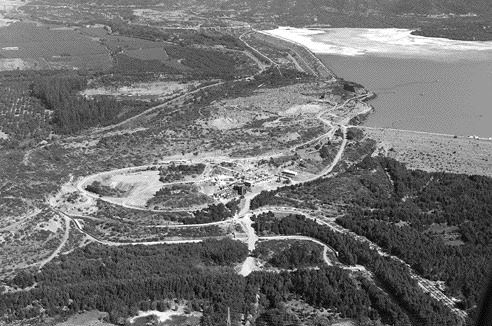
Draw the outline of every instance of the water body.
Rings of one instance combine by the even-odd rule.
[[[385,127],[462,135],[477,135],[483,137],[492,137],[492,107],[491,103],[492,89],[492,62],[471,62],[467,61],[445,62],[438,62],[422,59],[398,59],[369,56],[359,57],[348,57],[328,55],[319,56],[337,75],[349,80],[360,83],[369,89],[377,93],[378,97],[370,102],[377,110],[370,115],[365,125],[375,127]]]
[[[318,57],[340,77],[357,82],[378,94],[377,98],[371,101],[376,110],[364,124],[374,127],[384,127],[462,135],[477,135],[481,137],[492,137],[492,42],[471,42],[413,36],[409,30],[391,29],[341,29],[313,30],[282,28],[271,33],[300,43],[310,48]]]

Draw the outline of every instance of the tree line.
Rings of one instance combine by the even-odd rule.
[[[85,98],[77,93],[87,86],[87,80],[85,77],[76,75],[67,75],[65,76],[42,76],[35,78],[32,84],[31,89],[33,96],[41,100],[47,109],[53,111],[52,123],[56,132],[64,134],[70,134],[75,133],[87,128],[97,126],[106,126],[116,122],[128,115],[130,111],[141,108],[147,107],[151,104],[143,103],[131,102],[131,107],[129,106],[130,102],[118,101],[110,96],[98,96],[91,98]]]
[[[225,325],[228,306],[231,310],[233,323],[238,323],[241,314],[252,314],[259,293],[260,312],[257,325],[261,325],[278,317],[277,312],[284,302],[299,295],[312,305],[336,309],[342,316],[356,319],[373,318],[385,318],[382,304],[369,298],[379,296],[358,287],[346,272],[334,267],[317,270],[301,270],[291,273],[274,274],[265,272],[255,272],[245,279],[235,273],[231,267],[245,259],[248,253],[247,247],[239,241],[227,240],[211,240],[196,244],[109,247],[97,244],[91,244],[60,257],[46,265],[39,273],[21,272],[10,284],[23,288],[38,283],[34,289],[0,294],[0,312],[4,321],[9,322],[16,320],[44,316],[66,315],[94,309],[109,312],[109,322],[122,323],[129,316],[134,315],[140,310],[156,309],[161,311],[168,309],[167,300],[175,298],[189,300],[191,308],[203,312],[202,325]]]
[[[164,183],[167,183],[180,180],[187,176],[197,176],[202,174],[205,169],[205,164],[201,163],[192,165],[171,163],[171,164],[167,166],[163,166],[159,167],[159,176],[160,176],[159,180]]]
[[[245,305],[243,298],[240,294],[244,292],[245,282],[244,278],[236,274],[231,267],[245,259],[248,253],[247,247],[240,242],[228,239],[218,241],[210,240],[195,244],[143,246],[108,247],[97,244],[92,244],[61,257],[45,266],[40,273],[31,275],[30,281],[37,282],[37,286],[31,290],[0,294],[0,314],[6,322],[44,315],[52,316],[73,314],[79,311],[96,309],[110,313],[110,320],[114,322],[129,316],[133,312],[145,308],[154,301],[177,298],[190,300],[203,311],[207,319],[219,325],[224,324],[227,307],[231,307],[234,313],[233,318],[237,320]],[[25,286],[29,284],[21,283],[12,285]],[[15,278],[13,282],[19,282],[21,278]]]

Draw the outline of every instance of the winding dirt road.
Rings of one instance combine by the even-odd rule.
[[[40,269],[59,255],[68,240],[69,236],[70,228],[70,223],[71,219],[64,214],[59,214],[63,216],[64,224],[64,233],[60,243],[58,247],[54,250],[52,254],[43,260],[40,261],[32,265],[37,265]]]
[[[313,242],[323,247],[323,259],[327,266],[334,266],[333,262],[329,259],[328,255],[328,251],[331,251],[336,257],[336,252],[331,248],[322,242],[313,238],[305,236],[266,236],[264,237],[259,237],[260,242],[261,241],[283,240],[295,240],[308,241]]]

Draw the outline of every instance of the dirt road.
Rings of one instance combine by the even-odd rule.
[[[175,104],[179,101],[185,99],[186,97],[207,89],[225,84],[225,82],[216,82],[216,83],[200,87],[194,90],[178,96],[170,99],[163,103],[159,105],[150,108],[119,123],[105,127],[99,128],[93,132],[95,133],[99,133],[111,130],[126,124],[131,121],[133,121],[143,116],[170,105]]]
[[[302,214],[308,218],[315,220],[317,223],[325,225],[331,228],[333,231],[343,233],[363,243],[367,243],[371,249],[376,250],[380,256],[388,257],[404,265],[409,269],[411,278],[417,281],[419,287],[435,299],[442,302],[446,306],[456,315],[462,319],[466,319],[468,314],[464,311],[457,308],[455,302],[449,297],[445,295],[442,291],[437,288],[433,282],[418,275],[409,264],[398,257],[387,253],[379,246],[367,238],[359,235],[347,229],[346,229],[332,221],[329,221],[318,216],[313,216],[312,211],[288,207],[270,207],[253,211],[257,214],[270,211],[275,212],[289,213]],[[332,248],[332,252],[336,252]]]
[[[68,240],[69,236],[70,228],[70,223],[71,219],[64,214],[59,214],[63,216],[64,224],[64,232],[63,236],[59,245],[52,254],[45,259],[41,261],[34,264],[32,265],[38,265],[40,270],[44,265],[45,265],[50,262],[55,258],[58,256]]]
[[[336,252],[331,248],[325,244],[320,241],[310,237],[304,236],[267,236],[263,237],[259,237],[260,242],[261,241],[283,240],[293,240],[310,241],[315,243],[323,247],[323,259],[327,266],[334,266],[333,262],[329,259],[328,255],[328,251],[331,251],[336,257]]]

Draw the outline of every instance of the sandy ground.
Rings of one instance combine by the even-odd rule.
[[[219,117],[214,119],[213,119],[208,122],[209,126],[219,130],[227,130],[241,127],[249,121],[250,120],[244,117],[235,118],[231,117]]]
[[[124,190],[129,190],[129,193],[123,198],[115,198],[112,200],[121,200],[123,204],[140,207],[144,207],[149,199],[153,197],[156,192],[161,189],[163,185],[159,180],[159,171],[155,170],[151,171],[141,171],[132,173],[112,175],[107,178],[103,178],[102,183],[111,186],[112,188],[116,188]]]
[[[340,321],[342,322],[337,322],[330,325],[332,326],[354,326],[355,324],[354,322],[350,321]]]
[[[133,323],[138,317],[151,316],[157,316],[158,319],[161,323],[169,320],[174,316],[180,316],[185,315],[184,308],[186,307],[182,305],[180,305],[176,311],[172,310],[164,311],[166,312],[161,312],[156,310],[146,311],[139,311],[137,316],[130,318],[128,322]],[[191,312],[191,314],[189,315],[201,316],[201,313],[195,312]]]
[[[216,106],[221,107],[248,108],[254,109],[259,112],[261,110],[273,113],[281,113],[286,111],[293,106],[295,111],[300,108],[304,108],[303,105],[310,104],[313,100],[318,99],[314,96],[301,94],[307,90],[315,84],[304,84],[302,85],[295,85],[266,90],[260,89],[252,95],[248,96],[222,100],[216,103]]]
[[[6,139],[10,138],[7,136],[9,135],[5,133],[0,130],[0,139]]]
[[[486,140],[478,140],[461,137],[457,138],[451,136],[427,133],[389,129],[371,128],[361,127],[369,138],[375,139],[378,143],[379,152],[407,164],[407,167],[414,169],[421,169],[426,171],[437,172],[445,171],[454,173],[477,174],[481,175],[492,176],[492,141]]]
[[[26,60],[19,58],[1,58],[0,61],[0,71],[21,70],[33,69],[36,68],[36,63],[32,60]],[[1,21],[2,19],[0,17],[0,28],[1,26]]]
[[[37,229],[42,230],[48,231],[52,233],[56,233],[59,229],[63,227],[62,225],[62,221],[56,218],[52,219],[50,219],[50,220],[46,222],[42,222],[41,224],[37,225]]]
[[[323,110],[322,106],[318,104],[307,104],[303,105],[294,105],[284,112],[285,115],[289,115],[308,114],[315,114]]]
[[[139,83],[129,86],[124,86],[116,88],[105,87],[93,88],[85,90],[80,94],[85,96],[106,95],[114,96],[141,97],[156,96],[161,99],[166,98],[170,95],[188,90],[196,86],[196,83],[161,82],[152,82],[150,83]]]

